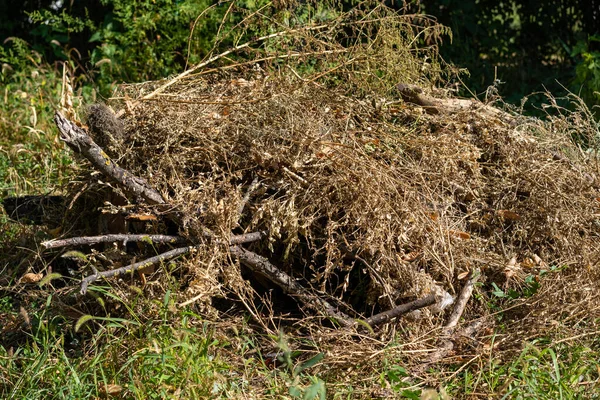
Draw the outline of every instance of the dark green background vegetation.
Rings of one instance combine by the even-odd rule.
[[[6,83],[15,71],[27,67],[33,50],[39,55],[38,62],[71,61],[78,76],[107,96],[114,83],[135,82],[168,76],[184,69],[187,63],[196,63],[211,51],[218,31],[222,39],[216,48],[225,48],[243,38],[223,33],[240,22],[244,15],[259,10],[265,14],[265,26],[253,26],[247,37],[268,31],[277,25],[290,25],[294,22],[286,19],[286,8],[302,8],[314,18],[330,6],[326,1],[308,2],[274,1],[275,7],[263,7],[271,3],[264,0],[250,0],[214,2],[210,0],[162,0],[24,1],[20,7],[15,7],[10,0],[0,0],[0,9],[8,10],[0,22],[0,38],[4,42],[0,51],[0,60],[3,64],[2,81]],[[597,104],[599,97],[594,92],[600,89],[600,3],[596,0],[585,2],[575,0],[535,1],[501,1],[483,0],[473,1],[440,0],[412,3],[409,9],[430,14],[452,29],[453,38],[442,45],[441,52],[445,60],[470,72],[462,78],[472,93],[481,94],[495,82],[500,94],[509,102],[517,104],[529,94],[547,89],[559,96],[570,90],[581,95],[590,106]],[[400,8],[402,2],[391,0],[390,5]],[[349,6],[358,2],[345,0],[342,5]],[[542,98],[533,96],[533,105]],[[222,20],[226,22],[219,32]],[[193,34],[188,46],[192,26]]]

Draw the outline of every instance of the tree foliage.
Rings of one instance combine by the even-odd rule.
[[[482,0],[471,2],[452,0],[442,0],[433,2],[423,2],[421,6],[424,11],[437,17],[440,23],[451,27],[453,34],[453,43],[442,47],[442,55],[449,61],[470,71],[470,75],[467,79],[468,84],[473,90],[481,93],[497,79],[503,82],[501,92],[509,101],[516,102],[533,92],[547,88],[554,92],[564,91],[561,84],[576,92],[583,87],[588,87],[586,100],[593,102],[592,92],[600,89],[595,72],[586,71],[587,67],[596,67],[590,59],[600,47],[592,35],[600,33],[600,2],[596,0],[585,2],[574,0],[554,0],[546,1],[512,0],[508,1]]]

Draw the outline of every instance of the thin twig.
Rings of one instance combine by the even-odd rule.
[[[241,202],[238,207],[238,223],[250,198],[255,190],[257,189],[259,185],[258,178],[254,178],[247,190]]]
[[[123,275],[129,273],[145,268],[190,252],[198,248],[198,247],[189,246],[187,247],[178,248],[147,259],[140,262],[116,269],[101,272],[97,272],[83,279],[81,283],[81,294],[85,294],[90,283],[102,278],[106,278]]]
[[[328,27],[328,25],[318,25],[320,26],[305,27],[297,29],[288,30],[277,32],[257,38],[240,45],[236,46],[205,61],[198,64],[193,67],[170,80],[152,92],[142,98],[143,101],[153,97],[167,89],[169,87],[193,72],[210,64],[217,60],[218,60],[240,50],[248,47],[253,44],[277,37],[283,36],[290,33],[305,31],[320,30]]]
[[[365,321],[368,324],[373,327],[379,325],[383,324],[389,321],[394,318],[396,318],[414,310],[420,309],[436,303],[436,298],[434,294],[431,294],[423,298],[418,299],[408,303],[400,305],[392,309],[372,316]]]
[[[441,360],[455,348],[454,340],[459,336],[467,336],[471,337],[483,324],[483,320],[476,320],[461,330],[456,331],[456,327],[472,294],[475,283],[479,276],[479,271],[476,271],[471,279],[466,283],[457,299],[453,310],[447,322],[442,329],[442,333],[438,345],[438,349],[433,353],[428,358],[417,370],[419,374],[431,365]]]

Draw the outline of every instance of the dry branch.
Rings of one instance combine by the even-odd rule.
[[[258,274],[266,278],[281,288],[285,293],[298,299],[306,305],[316,311],[320,312],[329,317],[335,320],[343,326],[348,327],[354,325],[354,321],[347,315],[339,311],[326,301],[312,294],[298,283],[293,280],[293,278],[273,265],[269,260],[255,253],[249,251],[239,246],[230,246],[230,253],[238,258],[240,262],[250,269],[253,273]]]
[[[85,294],[90,283],[102,278],[106,278],[123,275],[129,273],[151,266],[172,258],[188,253],[196,248],[196,247],[189,246],[189,247],[178,248],[150,258],[140,262],[116,269],[101,272],[97,272],[83,279],[81,283],[81,294]]]
[[[441,360],[445,357],[453,350],[455,345],[454,341],[461,336],[472,336],[477,329],[481,326],[482,321],[477,321],[456,332],[456,327],[473,292],[474,284],[478,280],[479,273],[476,273],[465,285],[457,299],[453,310],[447,322],[444,326],[442,330],[441,338],[438,344],[438,349],[428,357],[427,361],[419,367],[418,372],[422,372],[429,366]]]
[[[149,240],[154,243],[179,244],[183,244],[188,241],[184,238],[179,236],[163,235],[133,234],[107,234],[107,235],[75,237],[64,239],[56,239],[43,242],[40,244],[47,249],[63,247],[68,246],[93,245],[101,243],[121,242],[136,242]]]
[[[371,326],[375,326],[386,323],[392,319],[403,315],[415,310],[423,308],[433,304],[436,302],[435,294],[431,294],[423,298],[418,299],[408,303],[400,305],[390,310],[374,315],[366,320],[365,322]]]
[[[183,244],[189,241],[185,238],[180,236],[163,235],[157,234],[153,235],[145,234],[106,234],[108,235],[74,237],[65,239],[55,239],[47,241],[41,243],[42,246],[48,249],[70,246],[93,245],[101,243],[121,242],[137,242],[149,240],[153,243],[176,244]],[[267,236],[267,231],[258,231],[239,235],[235,235],[230,238],[229,244],[233,245],[238,244],[249,243],[258,241]]]
[[[465,99],[456,99],[452,98],[444,99],[434,98],[423,93],[423,89],[415,85],[401,83],[396,86],[404,101],[412,103],[421,106],[430,114],[437,114],[443,112],[452,114],[457,113],[476,110],[490,117],[502,118],[506,120],[512,120],[514,117],[507,113],[494,107],[475,100]]]
[[[87,159],[100,171],[106,176],[109,177],[137,196],[140,196],[151,204],[161,204],[165,202],[160,194],[155,190],[143,179],[133,175],[116,164],[91,138],[86,131],[64,117],[60,112],[55,112],[55,122],[60,132],[60,139],[66,143],[73,151],[84,156]]]

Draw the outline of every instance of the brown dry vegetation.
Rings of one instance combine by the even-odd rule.
[[[147,180],[168,201],[169,209],[141,204],[135,198],[110,195],[104,209],[127,215],[145,213],[156,215],[157,221],[140,228],[145,232],[178,234],[203,247],[194,254],[177,261],[178,299],[217,323],[222,336],[241,324],[241,314],[222,309],[223,299],[245,306],[258,330],[270,334],[282,329],[295,339],[310,338],[314,349],[328,355],[318,370],[335,387],[372,375],[387,358],[400,358],[431,385],[444,379],[458,364],[477,361],[492,351],[516,351],[524,339],[583,334],[597,330],[600,314],[598,265],[600,260],[600,171],[596,152],[583,150],[581,142],[598,149],[589,114],[551,108],[546,121],[523,117],[513,111],[493,116],[476,107],[458,112],[427,113],[419,106],[403,101],[395,86],[399,83],[418,84],[434,97],[451,98],[451,92],[433,88],[445,85],[434,47],[444,30],[423,17],[397,15],[380,6],[371,11],[346,13],[323,25],[286,30],[231,53],[239,58],[218,57],[210,64],[169,80],[124,86],[108,104],[121,115],[122,126],[110,136],[96,126],[96,138],[120,166]],[[232,234],[268,230],[268,238],[245,247],[265,257],[311,291],[358,320],[443,289],[456,297],[469,279],[477,275],[478,283],[460,325],[484,321],[472,337],[456,339],[455,350],[428,372],[419,368],[435,348],[448,311],[425,310],[367,333],[338,329],[324,318],[272,289],[272,284],[251,275],[230,255],[226,244]],[[89,194],[108,191],[96,174],[84,174],[66,198],[90,199]],[[115,257],[91,257],[107,270],[131,262],[131,251],[111,249]],[[148,296],[157,295],[168,286],[160,269],[144,287]],[[95,224],[75,224],[67,236],[97,233]],[[117,290],[121,297],[134,296],[125,283],[141,285],[136,279],[127,277]],[[68,286],[60,294],[71,303],[86,300]],[[135,249],[137,261],[152,255],[152,248]],[[370,389],[372,382],[366,382],[361,396],[387,395]],[[260,183],[239,212],[252,181]],[[498,296],[498,290],[518,298],[512,301]],[[222,242],[204,235],[210,229]],[[385,349],[392,339],[400,345]],[[225,354],[232,362],[241,356]],[[257,394],[265,389],[256,381]]]

